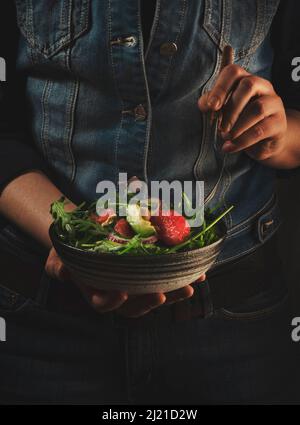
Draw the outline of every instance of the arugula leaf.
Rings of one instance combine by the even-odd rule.
[[[166,254],[202,248],[216,242],[219,238],[217,225],[234,207],[232,206],[215,218],[211,211],[207,210],[205,214],[204,222],[198,232],[194,232],[186,241],[172,248],[157,244],[146,244],[141,236],[137,235],[130,239],[126,244],[122,244],[108,240],[109,233],[113,231],[113,224],[105,227],[95,221],[92,217],[96,210],[96,202],[87,207],[84,202],[74,210],[69,212],[65,211],[65,206],[67,202],[64,197],[51,204],[51,212],[54,222],[55,230],[59,238],[67,244],[76,248],[88,251],[107,253],[112,253],[118,255],[124,255],[128,254],[139,255],[157,255]]]

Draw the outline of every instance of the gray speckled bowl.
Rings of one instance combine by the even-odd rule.
[[[103,253],[97,253],[85,251],[69,246],[62,242],[57,236],[53,224],[50,228],[50,236],[54,247],[65,265],[76,278],[78,282],[95,287],[101,290],[120,290],[125,291],[130,294],[141,294],[163,292],[169,292],[186,286],[194,282],[211,268],[220,252],[221,248],[226,236],[225,225],[218,223],[219,233],[223,235],[218,241],[204,248],[189,251],[170,254],[158,255],[127,255],[119,256],[115,254]]]

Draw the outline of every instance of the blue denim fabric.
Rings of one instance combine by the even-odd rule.
[[[297,344],[291,341],[291,316],[289,312],[283,284],[274,273],[270,278],[275,286],[270,292],[253,297],[241,306],[213,311],[207,288],[208,282],[200,286],[195,297],[204,302],[209,317],[175,322],[171,306],[165,306],[139,319],[124,319],[112,313],[99,315],[88,308],[72,315],[65,312],[65,307],[58,312],[48,307],[45,300],[54,296],[52,307],[62,300],[82,299],[74,286],[52,281],[47,297],[41,296],[39,302],[26,299],[0,285],[0,316],[6,319],[7,329],[7,341],[0,344],[0,403],[16,404],[20,403],[33,404],[145,404],[149,406],[153,404],[199,404],[299,403],[298,380],[299,376]]]
[[[287,297],[287,291],[278,259],[274,257],[274,264],[271,268],[262,258],[259,262],[239,260],[235,263],[226,265],[221,274],[220,284],[228,291],[234,278],[235,285],[242,285],[246,279],[260,279],[262,290],[241,302],[226,302],[224,296],[224,307],[215,306],[212,295],[212,275],[202,285],[195,285],[195,296],[181,304],[181,308],[196,312],[190,320],[179,321],[173,306],[163,306],[140,319],[126,319],[114,313],[99,314],[86,304],[75,285],[52,280],[44,273],[41,277],[40,288],[35,297],[30,298],[8,288],[4,274],[0,277],[0,317],[6,319],[7,333],[6,342],[0,342],[0,404],[38,403],[73,404],[169,404],[173,405],[192,404],[298,403],[300,399],[298,384],[300,379],[298,364],[300,346],[292,341],[292,316]],[[30,255],[24,245],[14,252],[15,257],[34,265],[41,261],[37,244],[32,241]],[[1,233],[1,247],[10,245],[18,235],[6,231]]]
[[[226,218],[230,236],[218,261],[228,261],[254,249],[271,236],[279,226],[279,216],[274,197],[274,171],[254,161],[244,154],[224,155],[220,148],[221,141],[205,116],[198,111],[197,100],[200,95],[211,88],[219,74],[222,50],[228,42],[235,49],[235,62],[254,74],[270,79],[273,54],[270,42],[270,27],[280,0],[201,0],[197,1],[177,0],[158,0],[151,37],[145,53],[141,28],[139,0],[118,1],[64,0],[53,2],[42,0],[16,0],[19,27],[21,31],[17,64],[18,70],[26,76],[27,82],[26,92],[32,135],[37,148],[44,156],[57,175],[57,183],[66,195],[78,201],[96,199],[96,184],[103,179],[117,181],[119,172],[127,172],[129,177],[135,175],[149,182],[153,180],[205,180],[206,205],[222,204],[226,206],[235,205],[235,210]],[[177,44],[177,52],[162,53],[161,47],[165,42]]]

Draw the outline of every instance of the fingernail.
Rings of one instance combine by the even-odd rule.
[[[223,123],[221,128],[222,132],[223,132],[227,134],[230,133],[231,127],[231,126],[232,125],[228,124],[223,125]]]
[[[121,302],[124,303],[128,300],[128,294],[126,293],[120,293],[116,295],[116,299]]]
[[[122,292],[121,297],[124,302],[128,300],[128,293],[123,293]]]
[[[222,148],[223,152],[228,153],[232,152],[234,149],[235,148],[231,141],[227,141],[223,144]]]
[[[194,295],[194,291],[195,292],[193,287],[191,287],[191,290],[189,294],[187,294],[186,299],[190,298]]]
[[[212,97],[208,99],[208,106],[214,109],[218,109],[220,106],[220,99],[218,97],[214,96],[212,96]]]
[[[105,300],[103,299],[104,298],[97,295],[95,293],[92,297],[92,304],[98,307],[103,307],[101,306],[105,305]]]
[[[165,295],[163,294],[161,294],[160,300],[161,304],[164,304],[165,303],[167,299]]]
[[[200,283],[204,283],[206,279],[207,278],[203,278],[201,277],[195,281],[196,285],[198,283],[199,284]]]
[[[224,139],[222,140],[229,140],[230,138],[230,133],[224,132],[226,131],[221,131],[220,133],[222,138]]]

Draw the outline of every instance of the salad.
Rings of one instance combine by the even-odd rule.
[[[53,226],[59,239],[68,245],[82,250],[120,255],[130,254],[137,255],[150,255],[167,254],[186,251],[205,247],[214,243],[220,238],[217,224],[234,208],[232,207],[216,215],[216,211],[209,210],[205,211],[203,223],[200,228],[191,228],[188,218],[173,209],[164,210],[158,200],[156,214],[151,215],[152,209],[143,207],[138,203],[131,204],[130,201],[126,206],[126,216],[118,216],[118,201],[113,208],[103,208],[100,214],[97,214],[96,202],[90,205],[82,204],[70,212],[65,211],[66,200],[62,198],[52,204],[51,211],[54,222]]]

